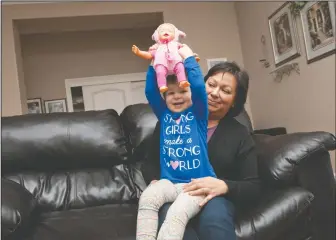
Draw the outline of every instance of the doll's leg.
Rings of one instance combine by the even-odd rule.
[[[179,86],[183,88],[191,86],[190,85],[190,84],[187,80],[187,79],[184,66],[182,62],[180,62],[175,65],[174,71],[177,77],[178,83],[179,81]]]
[[[155,240],[157,235],[158,221],[158,212],[161,206],[165,203],[174,201],[178,195],[176,188],[173,183],[168,180],[163,179],[149,185],[145,190],[140,197],[138,211],[137,219],[136,240]]]
[[[155,68],[157,78],[158,86],[160,90],[161,93],[166,92],[168,88],[167,89],[166,79],[168,72],[167,68],[163,65],[159,64],[161,65],[157,65]]]
[[[189,220],[195,216],[202,209],[199,205],[204,198],[203,196],[191,196],[186,193],[180,193],[177,198],[174,202],[169,209],[167,213],[166,218],[160,229],[157,240],[182,240],[185,230],[187,224]]]

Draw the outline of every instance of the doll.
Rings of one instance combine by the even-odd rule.
[[[156,30],[152,36],[152,39],[157,42],[147,51],[141,51],[137,46],[133,45],[132,50],[136,55],[145,59],[149,60],[154,59],[153,66],[156,72],[157,79],[160,92],[163,93],[168,90],[166,83],[166,78],[168,74],[175,74],[179,83],[179,86],[183,88],[190,86],[190,84],[187,79],[183,63],[183,60],[179,54],[178,50],[182,45],[179,41],[179,37],[184,37],[187,35],[185,33],[177,29],[173,24],[167,23],[162,23]]]

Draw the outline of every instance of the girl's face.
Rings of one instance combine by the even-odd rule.
[[[168,84],[168,89],[165,94],[165,99],[167,107],[173,112],[181,112],[185,110],[191,106],[192,104],[190,87],[184,88],[180,88],[177,82],[173,84]]]

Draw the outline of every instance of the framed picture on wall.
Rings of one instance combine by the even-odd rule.
[[[214,58],[212,59],[207,59],[207,62],[208,70],[215,65],[221,62],[226,62],[227,60],[227,58]]]
[[[46,113],[63,112],[67,112],[66,101],[66,99],[56,99],[54,100],[48,100],[44,101],[44,102]]]
[[[305,45],[306,52],[307,58],[307,64],[321,59],[335,53],[335,7],[336,3],[334,2],[321,1],[317,2],[307,2],[305,6],[300,11],[303,29]]]
[[[29,99],[27,100],[28,114],[39,114],[43,113],[42,101],[41,98],[36,98],[32,99]]]
[[[275,64],[276,68],[277,67],[283,64],[300,56],[300,49],[299,45],[297,28],[296,26],[295,19],[293,16],[289,7],[291,3],[287,2],[278,9],[268,18],[272,45]]]

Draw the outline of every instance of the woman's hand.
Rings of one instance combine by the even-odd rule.
[[[189,195],[194,196],[206,195],[205,199],[200,203],[201,208],[203,206],[214,197],[226,194],[228,191],[228,187],[226,183],[222,180],[211,177],[203,177],[205,178],[192,179],[192,181],[184,186],[184,192],[189,193]]]
[[[194,56],[194,54],[192,50],[191,51],[190,47],[185,44],[182,44],[178,51],[180,55],[183,59],[185,59],[191,56]]]

